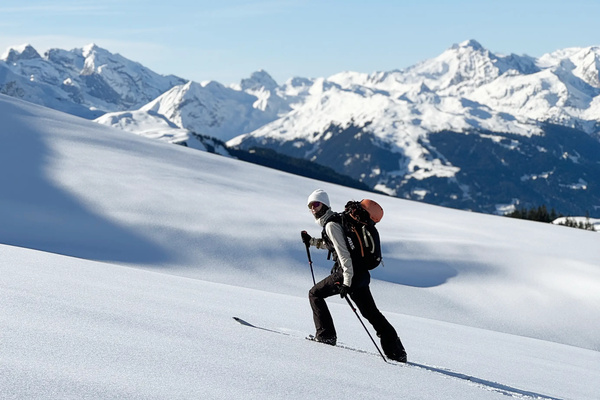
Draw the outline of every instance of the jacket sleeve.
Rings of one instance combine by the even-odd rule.
[[[330,222],[325,227],[326,232],[333,243],[339,262],[343,272],[343,284],[349,287],[351,286],[353,275],[353,266],[350,252],[347,247],[343,230],[340,224],[335,222]]]

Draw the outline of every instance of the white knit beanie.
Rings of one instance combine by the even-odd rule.
[[[318,189],[311,193],[311,194],[308,198],[307,205],[310,205],[311,203],[316,201],[325,204],[329,209],[330,207],[329,198],[327,193],[320,189]]]

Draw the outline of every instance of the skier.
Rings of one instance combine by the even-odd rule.
[[[322,238],[313,238],[305,231],[301,232],[302,239],[306,246],[314,246],[320,249],[326,249],[332,252],[334,264],[330,275],[313,286],[309,292],[309,300],[311,305],[316,332],[313,340],[335,346],[337,339],[336,332],[332,318],[324,298],[338,294],[343,298],[349,295],[365,319],[369,321],[380,338],[383,351],[389,359],[401,362],[407,362],[407,354],[394,328],[377,308],[369,288],[370,276],[368,269],[354,264],[346,244],[342,225],[337,222],[328,220],[335,214],[331,209],[328,194],[320,189],[316,189],[308,198],[308,206],[319,225],[324,228],[322,232]]]

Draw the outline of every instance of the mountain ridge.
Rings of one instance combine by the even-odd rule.
[[[50,49],[42,56],[30,45],[12,47],[6,50],[0,58],[0,92],[15,97],[20,97],[28,101],[86,118],[95,118],[109,111],[130,110],[138,108],[152,100],[173,86],[185,83],[183,79],[172,75],[164,76],[156,73],[145,67],[118,54],[114,54],[92,43],[83,47],[70,50]],[[33,93],[31,87],[36,85],[51,91],[44,96]],[[23,90],[7,92],[7,85]],[[7,78],[8,70],[13,74],[12,79]],[[59,107],[54,99],[66,105]],[[73,113],[72,109],[82,109]]]
[[[36,96],[27,94],[42,87],[25,80],[24,72],[36,72],[30,61],[61,61],[63,70],[70,59],[72,72],[79,68],[79,76],[62,81],[60,88],[68,99],[77,99],[68,107],[60,101],[63,111],[80,114],[92,98],[108,96],[97,104],[114,107],[95,121],[136,133],[198,148],[205,148],[198,138],[209,136],[227,142],[228,146],[246,150],[263,147],[291,156],[317,162],[394,196],[443,204],[451,204],[476,211],[491,212],[511,204],[515,207],[538,206],[529,202],[553,201],[553,197],[525,194],[533,189],[520,185],[528,179],[508,182],[505,173],[490,174],[485,181],[475,182],[465,174],[477,174],[464,166],[466,160],[457,162],[431,143],[431,138],[445,132],[454,132],[455,147],[468,142],[466,136],[474,134],[491,143],[480,148],[483,154],[468,153],[469,157],[488,158],[510,147],[513,140],[522,144],[511,148],[518,155],[525,142],[549,135],[548,131],[560,126],[581,131],[600,143],[600,49],[595,47],[561,49],[537,58],[527,56],[494,54],[475,40],[468,40],[452,46],[438,56],[404,69],[369,74],[347,71],[324,78],[291,78],[280,86],[265,70],[258,70],[238,85],[225,86],[215,81],[198,83],[167,77],[160,78],[166,90],[132,111],[131,104],[142,104],[149,95],[114,70],[123,59],[93,45],[73,51],[49,50],[44,57],[36,58],[34,48],[21,47],[21,62],[16,50],[8,51],[0,64],[0,92],[34,101]],[[575,200],[577,207],[562,212],[569,213],[585,209],[593,213],[600,208],[600,190],[588,170],[580,169],[578,178],[553,183],[557,193],[564,187],[585,187],[586,199]],[[525,169],[525,161],[544,151],[528,146],[529,152],[516,161],[521,176],[549,176],[539,169],[548,167],[546,163]],[[510,197],[488,194],[481,198],[471,188],[488,186],[488,193],[503,183],[519,188]],[[579,149],[567,141],[562,143],[573,165],[570,171],[576,171]],[[138,71],[138,78],[152,82],[156,77],[136,63],[127,63],[128,70]],[[456,196],[478,199],[467,206],[456,202]],[[41,79],[45,92],[57,90],[48,79]],[[588,166],[598,162],[598,156],[585,157]],[[100,113],[101,108],[91,107],[87,114]],[[161,126],[160,134],[149,126],[155,123]],[[147,83],[144,87],[158,89],[158,83]],[[564,156],[554,152],[556,163]],[[129,99],[122,95],[131,87]],[[446,191],[448,185],[461,189]],[[49,100],[47,106],[60,109]],[[572,182],[588,182],[578,186]]]

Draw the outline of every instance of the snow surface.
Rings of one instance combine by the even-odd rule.
[[[95,121],[102,124],[112,126],[136,134],[142,134],[146,137],[175,144],[187,141],[190,137],[190,132],[185,129],[179,128],[163,116],[151,111],[135,110],[137,111],[107,113],[96,119]]]
[[[0,399],[58,398],[63,399],[317,398],[506,399],[506,395],[521,398],[597,399],[600,392],[600,278],[598,234],[576,229],[441,208],[336,186],[133,135],[1,95],[0,100],[0,254],[0,356]],[[367,352],[363,354],[302,340],[314,329],[306,295],[312,281],[299,230],[306,229],[315,236],[319,231],[305,205],[306,196],[318,186],[328,191],[334,208],[339,210],[348,199],[375,198],[387,213],[379,225],[383,241],[385,265],[374,271],[372,289],[379,307],[397,329],[413,362],[435,367],[429,369],[383,363],[349,306],[336,297],[329,300],[341,343]],[[323,252],[311,251],[317,278],[325,277],[330,266]],[[234,322],[233,315],[289,336],[246,327]]]

